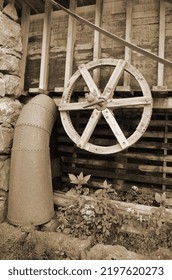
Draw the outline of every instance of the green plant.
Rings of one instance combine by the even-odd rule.
[[[128,202],[131,202],[139,204],[148,205],[153,205],[154,201],[155,200],[153,195],[151,194],[146,193],[141,190],[143,189],[141,189],[136,186],[132,186],[127,190],[125,194],[122,194],[121,200]]]
[[[116,191],[114,190],[116,189],[111,188],[112,186],[112,184],[108,184],[107,180],[105,180],[101,185],[100,183],[98,184],[99,186],[101,188],[95,191],[95,196],[99,199],[103,197],[107,199],[111,198],[112,199],[116,198],[118,195]]]
[[[68,174],[68,175],[70,179],[70,183],[75,185],[75,189],[77,194],[81,194],[81,193],[85,195],[89,194],[89,189],[87,188],[83,188],[83,185],[87,184],[91,176],[92,175],[88,175],[84,176],[82,171],[80,174],[76,176],[73,174]]]
[[[161,195],[157,193],[155,193],[155,198],[156,202],[160,204],[161,208],[162,207],[166,205],[167,197],[166,196],[166,192],[165,192]]]
[[[58,220],[60,223],[57,231],[69,234],[76,237],[82,238],[86,238],[91,235],[94,244],[99,243],[105,242],[110,235],[112,229],[114,225],[119,226],[121,219],[121,217],[118,212],[118,207],[111,204],[109,196],[109,192],[114,189],[110,189],[111,185],[112,184],[108,184],[106,180],[104,182],[101,186],[101,189],[95,191],[94,198],[86,199],[80,195],[82,194],[81,187],[81,182],[85,182],[83,174],[79,177],[70,176],[71,182],[75,184],[80,180],[77,190],[79,190],[79,197],[77,197],[73,204],[64,207],[60,207],[57,212]],[[88,182],[89,177],[86,175],[86,179]]]
[[[128,207],[127,212],[130,212],[131,217],[131,222],[130,220],[130,225],[133,225],[138,222],[142,223],[140,225],[142,228],[144,232],[144,236],[148,236],[150,233],[150,232],[157,235],[160,235],[164,223],[168,223],[170,219],[170,214],[169,210],[165,208],[166,203],[167,201],[166,194],[165,192],[161,195],[157,193],[155,195],[155,200],[158,204],[159,202],[159,207],[152,207],[150,211],[149,215],[142,215],[134,209],[133,208],[129,208]],[[127,215],[127,218],[125,222],[126,223],[127,222],[128,223],[127,219],[129,219],[130,219],[130,216]],[[136,226],[139,227],[139,224]]]
[[[161,195],[157,193],[155,195],[155,200],[158,204],[159,202],[159,207],[152,208],[150,213],[149,220],[149,225],[150,229],[155,229],[155,233],[158,235],[160,234],[162,226],[163,226],[164,222],[168,222],[170,218],[169,215],[168,209],[165,208],[166,203],[167,199],[166,197],[166,193],[165,192]]]
[[[57,231],[72,235],[72,236],[82,238],[80,239],[85,239],[91,236],[94,244],[99,243],[105,242],[110,233],[111,228],[113,223],[117,224],[119,220],[118,215],[115,211],[109,208],[105,203],[102,205],[100,201],[95,204],[86,201],[82,206],[77,202],[70,207],[66,208],[64,207],[60,209],[57,214],[58,219],[60,223],[59,228],[58,226]]]
[[[116,205],[111,206],[113,205],[111,203],[109,194],[110,194],[114,193],[116,196],[116,191],[112,189],[111,188],[112,184],[108,184],[106,180],[105,180],[102,185],[99,185],[103,188],[98,190],[95,193],[96,199],[95,210],[96,216],[95,223],[97,227],[98,233],[100,233],[98,237],[100,240],[98,241],[103,241],[107,239],[111,233],[111,228],[115,225],[121,226],[122,217],[118,212],[118,206]]]

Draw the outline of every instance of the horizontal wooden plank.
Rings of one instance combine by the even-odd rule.
[[[149,216],[151,212],[154,209],[158,209],[155,207],[138,204],[131,203],[114,200],[111,200],[111,204],[113,208],[113,205],[118,207],[118,211],[126,214],[128,210],[128,208],[133,209],[134,209],[134,211],[133,213],[129,212],[131,213],[128,212],[128,215],[132,216],[136,216],[139,212],[139,215],[148,216]],[[59,192],[54,192],[54,203],[59,206],[64,206],[68,203],[74,199],[76,199],[76,196],[74,195],[66,195],[65,193]],[[167,209],[169,220],[170,223],[172,223],[172,211],[171,209]],[[82,196],[87,200],[95,200],[95,198],[87,196]]]
[[[38,94],[48,94],[48,91],[45,90],[40,88],[29,88],[29,93]]]
[[[172,97],[168,97],[164,98],[154,98],[153,103],[153,108],[156,109],[171,109],[172,107]],[[63,88],[55,88],[55,92],[63,92]],[[58,99],[57,102],[55,97],[54,100],[56,102],[57,106],[59,105],[59,101]],[[123,90],[121,89],[121,91],[125,91]],[[170,90],[168,89],[167,89],[168,91]],[[159,89],[158,93],[160,91]],[[125,102],[125,97],[124,100]],[[131,100],[132,102],[132,97]]]
[[[158,175],[158,173],[163,173],[163,172],[172,174],[172,167],[165,166],[160,166],[145,164],[141,164],[125,162],[125,161],[122,163],[113,161],[113,160],[106,161],[104,160],[90,159],[86,159],[77,157],[75,158],[62,156],[63,163],[70,164],[68,163],[73,163],[77,165],[75,166],[79,166],[83,165],[83,167],[88,166],[90,167],[88,168],[93,168],[101,170],[113,170],[111,169],[118,170],[116,169],[121,170],[132,171],[130,170],[137,172],[142,171],[151,173],[157,173],[157,177]]]
[[[162,162],[166,162],[168,163],[172,162],[172,155],[166,155],[160,154],[162,155],[157,155],[153,153],[152,154],[148,153],[142,153],[138,152],[138,153],[131,151],[133,152],[123,152],[122,154],[120,153],[115,154],[115,158],[117,159],[122,157],[127,158],[129,160],[133,159],[139,161],[143,161],[147,160],[150,161],[156,161],[161,163]],[[72,153],[75,151],[77,151],[82,154],[89,154],[86,152],[87,151],[81,150],[72,146],[60,146],[57,148],[59,152]],[[112,157],[114,156],[113,154]],[[95,158],[95,155],[94,156]]]
[[[152,210],[157,208],[155,207],[138,204],[131,203],[114,200],[111,200],[111,204],[113,207],[113,205],[118,207],[118,211],[119,211],[126,214],[128,210],[128,208],[133,209],[135,209],[134,210],[133,214],[128,212],[128,215],[135,216],[139,213],[139,215],[148,216],[150,215],[151,211]],[[64,206],[71,201],[73,200],[71,199],[76,199],[76,196],[74,195],[68,195],[68,197],[65,193],[59,192],[54,192],[54,202],[55,204],[60,206]],[[169,222],[172,223],[172,211],[171,209],[167,209],[168,214],[169,218]],[[82,197],[86,199],[87,200],[91,200],[95,201],[93,197],[85,196]]]
[[[134,153],[126,153],[126,155],[128,158],[143,159],[159,161],[168,162],[172,162],[172,155],[157,155],[153,154],[151,155],[147,153],[138,153],[140,154]]]
[[[142,137],[140,140],[133,145],[131,146],[132,150],[137,149],[146,149],[147,152],[149,148],[150,150],[150,154],[154,153],[155,152],[154,149],[159,150],[161,150],[168,149],[169,151],[172,150],[172,146],[171,143],[164,143],[163,139],[162,142],[154,142],[146,140],[146,142]],[[65,134],[59,134],[57,139],[58,141],[61,145],[73,144],[72,140]],[[95,142],[98,145],[105,145],[112,144],[112,141],[109,139],[96,139]]]
[[[142,175],[125,173],[119,174],[114,172],[108,171],[107,170],[103,172],[98,170],[86,168],[74,167],[69,167],[63,166],[62,168],[63,172],[78,174],[81,172],[82,172],[85,174],[89,174],[93,176],[98,176],[98,177],[106,179],[106,178],[121,179],[121,175],[123,180],[134,182],[140,182],[159,185],[165,184],[166,185],[171,185],[172,183],[172,177],[171,179],[158,176],[157,177]]]
[[[145,193],[152,191],[152,194],[154,194],[157,192],[161,193],[161,195],[164,191],[163,189],[162,191],[162,186],[160,183],[159,185],[157,184],[135,181],[136,182],[124,180],[123,182],[126,183],[122,185],[122,190],[126,191],[134,185],[138,186],[140,190],[141,189],[142,191],[142,188],[146,190]],[[102,183],[104,179],[97,177],[91,177],[91,181],[88,184],[88,186],[92,188],[96,188]],[[69,178],[67,174],[65,173],[64,172],[62,179],[63,184],[69,184]],[[119,181],[117,180],[108,178],[107,181],[112,183],[115,188],[116,185],[116,181]],[[166,192],[168,192],[172,190],[171,187],[171,185],[165,185],[166,187]],[[170,202],[171,200],[172,198],[170,198]],[[169,197],[171,197],[170,195]]]

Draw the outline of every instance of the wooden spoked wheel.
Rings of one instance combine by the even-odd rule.
[[[137,69],[127,62],[123,60],[107,59],[100,59],[86,64],[82,64],[72,77],[64,91],[59,108],[62,123],[65,130],[68,135],[77,146],[90,152],[100,154],[110,154],[119,152],[131,146],[143,135],[149,124],[152,112],[152,99],[149,87],[145,79]],[[127,138],[120,127],[112,111],[120,108],[142,108],[142,112],[141,119],[134,132]],[[135,97],[115,98],[114,93],[119,80],[124,72],[125,71],[127,72],[137,80],[142,92],[141,96]],[[99,122],[102,117],[105,119],[113,134],[117,141],[117,144],[110,146],[101,146],[95,145],[89,142],[94,131]],[[103,66],[110,66],[114,68],[109,80],[102,93],[93,79],[91,74],[89,71]],[[92,110],[91,115],[81,135],[78,134],[72,123],[70,112],[79,110]],[[85,100],[80,102],[71,102],[71,97],[76,84],[81,77],[83,78],[90,92],[85,96]]]

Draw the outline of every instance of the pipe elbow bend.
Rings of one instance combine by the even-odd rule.
[[[57,108],[53,100],[48,96],[41,94],[32,99],[28,104],[24,105],[15,127],[14,134],[13,145],[11,155],[10,182],[9,190],[8,211],[7,218],[12,224],[19,225],[39,225],[48,222],[53,217],[54,213],[53,195],[49,146],[50,137],[53,126],[57,118]]]

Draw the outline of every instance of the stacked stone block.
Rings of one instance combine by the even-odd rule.
[[[4,7],[3,2],[5,2],[0,0],[0,222],[4,221],[6,217],[9,185],[10,167],[10,156],[13,138],[14,128],[16,122],[20,113],[22,106],[19,100],[20,95],[21,97],[20,78],[20,66],[22,50],[21,32],[21,28],[19,23],[17,23],[17,14],[14,5],[13,1],[9,1],[8,5]]]

